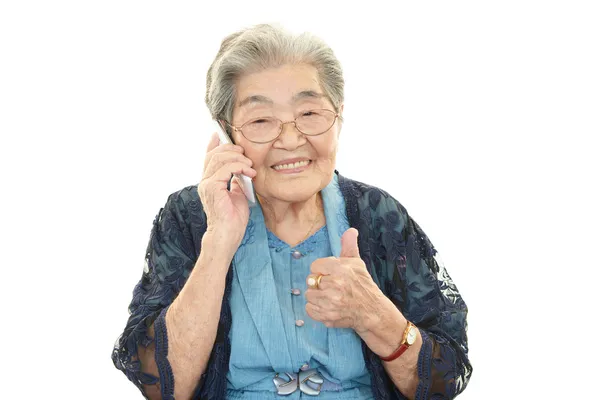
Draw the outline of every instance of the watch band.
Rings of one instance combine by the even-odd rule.
[[[387,362],[392,361],[399,357],[409,348],[408,344],[404,343],[405,344],[401,344],[399,348],[393,353],[390,356],[386,357],[381,357],[381,361],[382,360]]]
[[[402,340],[400,345],[390,356],[384,357],[380,357],[380,359],[387,362],[392,361],[401,356],[410,346],[407,342],[407,337],[411,328],[414,327],[416,328],[414,324],[413,324],[409,321],[407,321],[408,323],[403,334]]]

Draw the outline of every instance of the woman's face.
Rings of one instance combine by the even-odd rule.
[[[238,131],[233,132],[234,142],[245,149],[245,155],[253,161],[253,168],[258,172],[253,182],[257,194],[262,197],[290,202],[304,201],[325,187],[331,181],[334,172],[340,127],[339,117],[333,126],[326,132],[317,136],[306,136],[299,132],[293,124],[284,124],[282,134],[272,142],[261,144],[251,142]],[[284,122],[293,120],[304,112],[313,109],[327,109],[335,112],[333,105],[325,96],[318,82],[318,76],[315,68],[308,65],[286,65],[242,76],[236,85],[237,95],[232,124],[239,127],[250,120],[261,117],[275,117]],[[299,160],[308,161],[307,165],[294,168],[281,168],[281,164],[289,164]]]

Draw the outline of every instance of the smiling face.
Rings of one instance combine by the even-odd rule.
[[[339,117],[332,127],[323,134],[315,136],[305,136],[291,123],[284,125],[281,135],[272,142],[261,144],[251,142],[238,131],[233,132],[233,141],[245,149],[245,155],[253,161],[253,168],[258,172],[253,182],[258,195],[267,198],[290,202],[304,201],[325,187],[331,180],[334,173],[340,126]],[[275,117],[285,122],[290,121],[309,110],[318,109],[326,109],[335,112],[334,107],[324,94],[320,86],[316,69],[308,65],[286,65],[242,76],[236,85],[237,95],[233,116],[232,125],[239,127],[248,121],[262,117]]]

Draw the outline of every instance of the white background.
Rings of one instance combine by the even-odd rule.
[[[346,82],[345,120],[337,168],[343,175],[381,187],[396,197],[429,235],[469,307],[469,346],[475,373],[462,399],[589,397],[595,389],[592,359],[596,358],[597,295],[598,157],[600,94],[600,16],[596,2],[564,1],[432,1],[407,4],[400,2],[267,1],[227,2],[82,1],[15,1],[0,4],[0,107],[2,206],[2,398],[141,399],[137,389],[111,364],[112,345],[125,326],[131,293],[140,276],[152,221],[170,193],[200,180],[206,144],[213,128],[204,102],[205,74],[224,36],[243,27],[262,22],[278,22],[294,31],[311,31],[328,41],[343,65]]]

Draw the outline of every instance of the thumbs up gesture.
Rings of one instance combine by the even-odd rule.
[[[374,321],[381,308],[382,301],[385,296],[373,280],[359,254],[358,241],[358,231],[351,227],[341,237],[342,247],[340,257],[330,257],[318,259],[311,264],[311,273],[307,278],[308,289],[305,293],[307,314],[313,319],[324,323],[327,327],[352,328],[359,334],[368,331],[370,326],[369,321]]]

